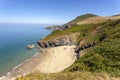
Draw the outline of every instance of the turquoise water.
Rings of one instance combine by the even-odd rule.
[[[2,74],[9,71],[10,70],[14,67],[22,62],[35,54],[38,50],[37,48],[31,49],[33,50],[28,50],[26,47],[26,45],[30,44],[34,44],[37,45],[37,40],[38,40],[43,37],[47,35],[52,31],[50,30],[48,30],[44,28],[47,25],[33,24],[0,24],[0,74]]]

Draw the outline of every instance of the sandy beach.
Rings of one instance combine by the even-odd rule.
[[[61,46],[52,48],[44,49],[41,50],[29,59],[25,61],[16,67],[15,68],[14,67],[12,71],[8,73],[7,78],[10,80],[11,77],[11,80],[12,80],[16,77],[18,77],[22,75],[24,76],[25,75],[35,71],[38,71],[42,73],[56,73],[62,71],[66,68],[73,64],[75,62],[76,58],[76,53],[74,51],[75,46]]]

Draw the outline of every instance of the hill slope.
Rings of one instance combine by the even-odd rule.
[[[86,24],[97,23],[104,22],[108,20],[112,20],[119,19],[120,17],[120,15],[106,16],[108,17],[93,15],[95,14],[87,14],[79,16],[73,20],[68,23],[73,24],[80,24],[78,25],[82,24]]]
[[[82,15],[77,17],[73,20],[70,22],[75,22],[73,23],[85,20],[92,17],[97,17],[97,15],[91,14],[84,14],[86,15]]]
[[[38,41],[38,46],[39,44],[40,48],[45,48],[61,46],[66,45],[76,45],[75,51],[77,55],[77,59],[78,58],[75,63],[64,71],[60,73],[54,74],[43,75],[43,73],[41,77],[41,73],[39,76],[39,73],[35,74],[35,73],[29,75],[25,77],[20,78],[19,80],[21,79],[23,80],[27,80],[26,77],[29,80],[33,78],[34,78],[37,80],[45,80],[46,78],[49,80],[55,80],[59,78],[59,80],[68,80],[68,78],[70,78],[69,80],[74,80],[74,78],[78,79],[78,80],[82,79],[87,80],[96,80],[100,79],[102,80],[102,78],[105,80],[113,80],[112,76],[113,77],[119,77],[115,79],[117,80],[117,79],[119,80],[120,74],[120,21],[119,16],[110,16],[112,17],[107,17],[105,21],[94,23],[95,22],[88,24],[87,23],[81,24],[77,24],[82,21],[88,20],[88,17],[83,19],[83,18],[76,21],[76,23],[74,19],[73,21],[75,22],[74,24],[72,23],[71,27],[68,28],[64,30],[56,30],[54,31],[49,35],[42,39]],[[100,77],[101,73],[104,74],[101,79],[101,77]],[[94,19],[93,16],[90,16],[90,18]],[[107,78],[106,79],[105,74],[107,74]],[[86,78],[83,76],[87,75],[87,77]],[[112,77],[108,77],[109,74]],[[71,75],[70,76],[70,77],[67,76]],[[43,76],[48,76],[46,77]]]

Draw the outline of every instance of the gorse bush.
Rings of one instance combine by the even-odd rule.
[[[99,27],[100,25],[102,26],[101,27],[96,33],[91,35],[92,32],[89,33],[90,30],[91,32],[93,28],[95,29],[96,27],[92,27],[88,29],[87,30],[85,34],[85,36],[79,36],[79,40],[82,39],[84,39],[89,42],[92,41],[96,42],[97,45],[96,45],[90,49],[89,50],[85,55],[81,57],[71,66],[65,70],[65,72],[68,71],[66,72],[82,71],[99,72],[105,72],[113,76],[119,76],[120,78],[120,20],[111,20],[104,22],[102,25],[101,24],[97,24],[97,25]],[[96,24],[93,24],[95,25],[96,25]]]
[[[106,40],[103,42],[97,45],[93,48],[85,55],[77,60],[73,65],[66,70],[67,71],[81,71],[85,70],[83,71],[99,72],[106,72],[112,75],[113,76],[120,76],[120,39],[113,39],[111,40]]]

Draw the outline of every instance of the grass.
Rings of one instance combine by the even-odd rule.
[[[83,56],[76,61],[72,66],[65,70],[68,72],[71,71],[69,72],[79,71],[83,71],[98,72],[106,72],[111,75],[114,76],[120,77],[120,57],[119,59],[120,55],[120,39],[114,39],[109,40],[106,40],[103,42],[97,45],[93,48],[88,51],[90,52],[88,52]]]
[[[114,76],[115,77],[120,77],[120,24],[120,20],[108,20],[108,21],[101,23],[95,24],[79,25],[75,25],[71,27],[66,30],[59,31],[59,30],[54,31],[49,35],[42,40],[45,41],[52,40],[55,38],[69,34],[77,32],[81,32],[80,33],[79,37],[77,37],[77,43],[79,44],[81,40],[85,40],[85,41],[84,45],[88,44],[86,43],[96,42],[96,45],[92,47],[87,50],[86,49],[85,55],[82,56],[78,59],[77,59],[75,63],[64,71],[60,73],[52,74],[46,74],[34,73],[27,75],[28,76],[18,78],[17,80],[99,80],[97,79],[103,80],[120,80],[120,78],[118,79],[117,78],[113,79]],[[82,18],[81,20],[83,20]],[[113,77],[111,77],[112,75]],[[100,29],[97,29],[98,28]]]
[[[104,26],[103,24],[100,30],[94,35],[96,36],[91,36],[90,33],[87,35],[83,37],[81,35],[80,38],[82,38],[86,40],[87,39],[90,43],[90,40],[94,41],[93,40],[97,42],[97,45],[88,50],[87,53],[83,56],[78,59],[72,66],[65,70],[65,73],[67,70],[67,72],[84,71],[95,72],[99,73],[100,72],[104,72],[110,74],[111,76],[120,77],[120,21],[119,23],[115,23],[120,20],[117,20],[113,21],[109,21],[105,22]],[[101,38],[105,37],[103,38],[106,38],[102,41],[100,41]],[[90,31],[85,32],[87,33]]]
[[[106,72],[113,76],[119,76],[120,78],[120,58],[119,60],[120,54],[120,27],[119,20],[109,20],[103,23],[94,24],[84,25],[76,25],[66,30],[60,31],[55,31],[47,37],[50,38],[54,36],[59,36],[76,32],[80,32],[81,33],[78,38],[77,41],[78,45],[80,42],[80,41],[84,39],[85,41],[84,45],[88,44],[86,43],[96,42],[97,44],[96,46],[92,48],[88,51],[87,52],[84,56],[79,59],[70,67],[65,71],[71,72],[78,71],[83,71],[98,72],[102,72],[100,71]],[[101,27],[101,28],[96,31],[96,28],[99,28],[97,27]],[[104,38],[106,39],[102,41],[102,38]],[[95,31],[97,32],[95,34],[94,31]]]
[[[81,21],[82,21],[88,18],[97,16],[98,15],[90,14],[87,14],[83,15],[76,17],[74,20],[70,21],[75,23]]]
[[[99,26],[101,23],[99,24],[95,24],[81,25],[75,25],[65,30],[56,30],[54,31],[50,34],[41,40],[42,41],[47,41],[52,40],[58,37],[66,35],[77,32],[81,32],[82,34],[86,33],[87,35],[87,30],[92,29],[93,27],[93,29]]]
[[[80,72],[71,72],[63,73],[49,74],[44,74],[36,73],[30,74],[25,77],[21,77],[16,80],[99,80],[97,79],[102,80],[119,80],[119,78],[114,78],[105,73],[94,73],[83,71],[85,72],[82,71]]]

